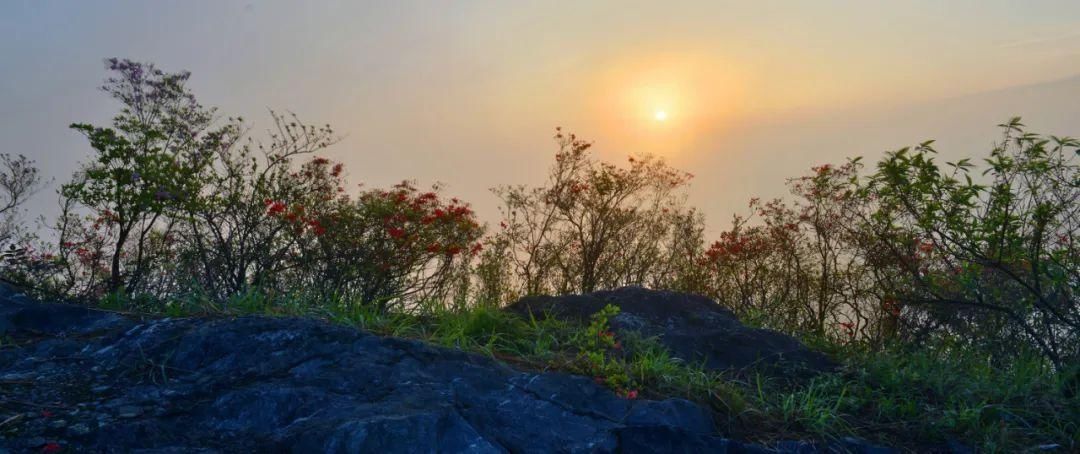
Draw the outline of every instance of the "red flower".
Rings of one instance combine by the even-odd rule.
[[[627,391],[625,397],[630,400],[637,399],[638,395],[638,391],[636,390],[629,390],[631,391]]]
[[[49,442],[42,446],[41,451],[43,453],[49,454],[56,453],[60,452],[62,450],[62,446],[58,443],[54,442]]]
[[[404,229],[398,228],[389,228],[388,230],[387,228],[387,233],[393,238],[401,238],[405,236],[405,232]]]
[[[326,230],[321,224],[318,220],[311,219],[307,221],[308,226],[311,228],[313,233],[317,236],[324,234]]]
[[[898,318],[901,314],[901,309],[900,305],[896,300],[892,299],[887,299],[882,302],[882,308],[894,316]]]
[[[850,322],[840,322],[839,324],[844,330],[849,338],[854,338],[855,334],[854,327],[855,327],[854,323]]]
[[[286,210],[286,203],[279,201],[271,201],[273,202],[269,205],[268,212],[269,215],[278,215],[282,213]]]

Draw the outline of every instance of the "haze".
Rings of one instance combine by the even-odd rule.
[[[291,110],[308,122],[331,124],[346,137],[327,157],[345,162],[352,182],[381,187],[405,179],[445,183],[448,193],[471,201],[486,221],[495,220],[497,203],[487,188],[504,184],[540,182],[554,152],[553,127],[561,126],[595,142],[598,155],[618,162],[635,153],[659,153],[675,167],[695,173],[690,203],[706,212],[711,230],[720,230],[733,213],[743,213],[748,198],[783,196],[782,181],[818,164],[860,154],[872,160],[887,150],[933,138],[947,155],[982,155],[998,135],[995,124],[1020,114],[1032,131],[1063,135],[1080,133],[1080,2],[1062,1],[775,2],[393,2],[36,2],[6,2],[0,21],[0,151],[25,154],[37,160],[48,176],[64,182],[91,151],[82,137],[66,128],[72,121],[105,123],[118,107],[97,89],[105,75],[101,59],[112,56],[155,62],[162,70],[192,70],[192,87],[203,103],[252,120],[257,131],[268,123],[266,109]],[[56,199],[52,188],[40,193],[30,211],[50,213]]]

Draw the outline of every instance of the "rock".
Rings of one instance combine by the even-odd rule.
[[[137,407],[129,406],[122,406],[117,409],[117,416],[121,418],[134,418],[140,416],[143,410]]]
[[[92,333],[96,331],[107,330],[130,322],[117,314],[89,309],[85,307],[72,305],[46,305],[38,304],[16,289],[5,284],[0,284],[0,297],[5,301],[0,307],[0,336],[16,330],[26,333],[32,333],[48,335],[76,335]]]
[[[55,418],[68,422],[65,429],[50,427],[47,418],[30,419],[0,440],[0,447],[18,451],[41,446],[61,432],[71,437],[62,441],[65,452],[524,452],[761,452],[758,448],[723,438],[715,432],[710,412],[681,398],[656,401],[623,399],[583,376],[519,371],[485,357],[408,340],[380,337],[354,329],[308,319],[247,317],[208,319],[134,319],[62,304],[38,304],[0,292],[0,324],[16,346],[0,350],[0,376],[40,376],[33,386],[5,388],[11,400],[50,405]],[[108,394],[93,391],[108,382]]]
[[[89,434],[91,430],[86,424],[82,423],[78,423],[70,426],[66,429],[70,436],[83,436]]]
[[[219,453],[224,452],[631,452],[741,453],[788,452],[889,452],[853,439],[820,445],[801,443],[764,448],[728,439],[716,433],[711,412],[685,399],[625,400],[583,376],[519,371],[485,357],[408,340],[380,337],[350,328],[307,319],[247,317],[216,319],[136,319],[64,304],[38,304],[0,286],[0,330],[15,341],[12,348],[0,349],[0,377],[38,377],[34,385],[2,389],[11,402],[49,405],[50,417],[30,418],[0,439],[0,451],[35,452],[47,443],[60,441],[65,452]],[[664,334],[681,333],[689,319],[706,320],[705,326],[736,328],[737,321],[699,300],[681,295],[685,303],[701,305],[696,313],[667,317]],[[624,305],[626,323],[648,331],[660,316],[630,299]],[[596,295],[584,297],[598,309]],[[55,440],[61,432],[70,438]]]
[[[733,313],[706,297],[673,292],[651,290],[638,287],[626,287],[615,290],[595,292],[587,295],[549,296],[526,297],[507,307],[508,311],[524,315],[531,314],[536,317],[550,316],[584,322],[593,314],[609,304],[620,307],[620,313],[609,322],[615,333],[637,332],[647,337],[655,336],[676,357],[692,363],[702,363],[709,369],[738,372],[759,366],[772,371],[783,371],[776,376],[797,376],[832,370],[837,365],[823,354],[809,349],[792,337],[775,331],[748,327],[740,323]]]

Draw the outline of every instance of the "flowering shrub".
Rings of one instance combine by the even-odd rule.
[[[784,331],[830,337],[843,343],[867,341],[878,347],[893,341],[916,343],[938,341],[975,348],[1005,358],[1030,348],[1059,366],[1080,355],[1080,308],[1075,301],[1079,254],[1073,241],[1078,227],[1075,204],[1080,194],[1076,155],[1080,142],[1067,138],[1046,138],[1025,132],[1018,119],[1004,125],[1005,139],[990,155],[983,183],[970,175],[974,167],[967,159],[941,166],[930,143],[886,154],[873,174],[863,177],[859,159],[841,166],[819,165],[809,175],[789,181],[795,201],[750,202],[760,223],[751,227],[742,217],[701,256],[706,272],[704,290],[741,316]]]
[[[391,303],[405,303],[409,299],[444,300],[451,290],[455,269],[465,264],[483,249],[480,241],[483,231],[470,207],[457,199],[444,200],[438,193],[438,188],[428,191],[419,191],[412,183],[404,182],[386,190],[369,190],[361,193],[356,202],[340,204],[329,216],[313,219],[319,227],[309,227],[314,237],[306,250],[311,255],[304,268],[310,272],[310,284],[340,296],[351,296],[387,309]]]
[[[680,225],[701,223],[697,215],[682,208],[682,196],[678,191],[687,185],[691,176],[668,167],[663,161],[651,157],[629,158],[627,168],[593,160],[587,152],[592,144],[557,130],[555,138],[561,148],[550,171],[547,185],[535,188],[505,187],[495,190],[504,203],[502,227],[497,234],[518,279],[518,293],[528,294],[582,292],[625,285],[658,285],[671,278],[671,267],[676,266],[684,245]]]
[[[211,110],[200,106],[184,86],[189,73],[167,74],[148,64],[109,59],[106,67],[117,75],[107,80],[105,90],[125,106],[111,127],[72,126],[87,135],[96,154],[64,188],[65,208],[59,226],[57,286],[67,295],[99,298],[106,293],[147,294],[161,299],[197,293],[223,304],[252,289],[275,294],[309,292],[328,297],[353,298],[385,308],[412,298],[445,298],[459,269],[481,250],[482,229],[468,204],[456,199],[442,200],[436,187],[423,193],[407,182],[386,190],[366,190],[357,195],[347,192],[343,165],[316,155],[337,141],[332,129],[302,123],[297,117],[272,114],[273,127],[265,141],[244,136],[248,128],[239,117],[213,126]]]
[[[791,202],[750,200],[752,215],[759,223],[751,226],[749,218],[736,217],[730,230],[724,232],[703,254],[701,262],[708,272],[704,291],[737,313],[741,318],[787,332],[850,339],[852,332],[860,332],[866,337],[880,340],[881,333],[872,326],[879,297],[872,290],[876,276],[869,269],[863,247],[866,243],[865,233],[859,230],[858,216],[870,210],[870,204],[856,192],[855,180],[861,167],[858,159],[841,166],[826,165],[814,167],[809,175],[789,180],[789,187],[795,198]]]

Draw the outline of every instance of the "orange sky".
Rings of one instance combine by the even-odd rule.
[[[194,74],[192,85],[202,102],[254,120],[256,132],[266,123],[265,109],[291,110],[314,123],[331,123],[347,137],[327,154],[348,164],[350,179],[376,187],[407,178],[446,183],[447,191],[472,201],[487,220],[494,219],[496,202],[486,189],[501,184],[539,182],[554,152],[549,136],[558,125],[595,141],[597,154],[616,161],[640,152],[658,153],[678,167],[696,174],[690,200],[709,216],[711,231],[719,228],[753,196],[782,196],[784,179],[816,164],[855,155],[878,156],[883,151],[935,137],[947,153],[982,154],[996,136],[994,124],[1021,114],[1035,131],[1080,136],[1080,1],[1006,1],[627,2],[237,2],[204,0],[193,2],[96,2],[92,5],[26,1],[7,4],[0,20],[0,52],[5,70],[0,85],[0,149],[37,158],[51,177],[63,182],[89,151],[83,139],[65,127],[73,121],[106,122],[117,107],[95,89],[104,76],[100,59],[109,55],[153,61],[166,70],[190,69]],[[34,202],[43,211],[56,202],[48,190]],[[667,121],[653,119],[657,110],[667,112]]]

